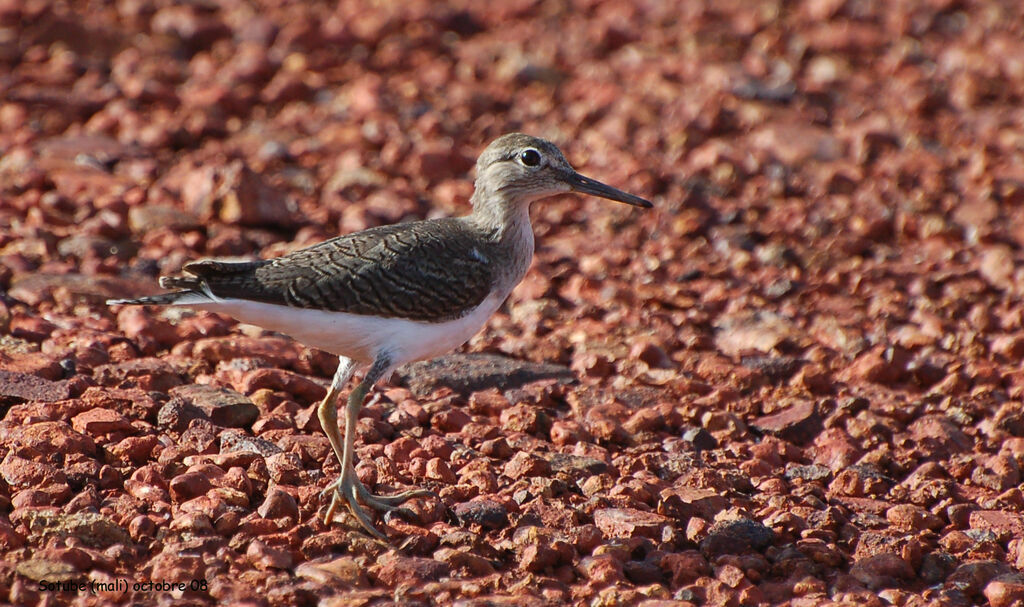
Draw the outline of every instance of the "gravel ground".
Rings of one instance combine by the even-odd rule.
[[[672,1],[340,2],[192,2],[0,1],[0,600],[14,604],[497,605],[1024,605],[1024,370],[1024,15],[1017,1]],[[428,486],[440,497],[412,501],[413,518],[384,525],[393,544],[373,542],[348,517],[326,526],[319,491],[339,473],[314,411],[334,368],[333,357],[214,314],[104,305],[104,299],[154,293],[157,277],[207,255],[272,257],[341,233],[398,221],[467,213],[474,157],[496,136],[517,129],[554,140],[582,172],[656,202],[650,212],[568,195],[534,205],[537,256],[529,276],[482,332],[452,358],[401,370],[364,410],[358,426],[359,475],[379,491]]]

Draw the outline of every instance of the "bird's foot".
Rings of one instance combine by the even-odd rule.
[[[339,506],[345,502],[362,527],[375,537],[382,540],[388,539],[375,528],[366,510],[359,502],[384,514],[385,522],[393,515],[408,517],[412,516],[412,511],[398,506],[406,501],[418,497],[437,496],[434,492],[424,489],[411,490],[392,495],[375,495],[368,490],[353,472],[348,474],[343,474],[321,492],[321,498],[331,496],[331,503],[325,515],[325,524],[330,524]]]

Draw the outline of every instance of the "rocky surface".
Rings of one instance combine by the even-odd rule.
[[[1021,605],[1024,600],[1024,370],[1024,112],[1024,15],[1016,2],[864,2],[845,0],[726,2],[341,2],[61,2],[38,0],[0,4],[0,602],[16,604],[479,605]],[[534,205],[537,257],[527,279],[461,354],[492,356],[476,367],[451,359],[402,371],[365,406],[356,429],[360,477],[381,492],[428,486],[439,497],[411,501],[409,516],[380,522],[392,543],[373,542],[345,517],[325,526],[320,492],[339,472],[314,410],[333,374],[333,357],[210,313],[104,306],[104,299],[154,293],[157,277],[200,257],[272,257],[341,233],[398,221],[467,213],[474,158],[492,138],[514,129],[552,138],[582,172],[655,201],[652,212],[569,195]]]

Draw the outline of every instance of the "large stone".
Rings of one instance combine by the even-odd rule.
[[[448,574],[449,569],[446,564],[433,559],[401,556],[395,553],[387,553],[378,560],[379,568],[376,574],[377,579],[384,585],[391,587],[403,584],[421,585],[427,582],[437,581]]]
[[[290,227],[296,225],[297,206],[294,199],[285,192],[265,182],[264,178],[253,171],[239,159],[224,166],[206,166],[194,169],[183,180],[181,194],[186,206],[205,221],[218,219],[226,223],[250,226]]]
[[[320,586],[345,585],[360,587],[368,586],[369,584],[362,567],[356,559],[351,556],[346,556],[329,557],[325,560],[319,559],[315,561],[301,563],[295,569],[296,576],[310,581]]]
[[[92,438],[73,430],[69,424],[63,421],[41,421],[35,423],[12,425],[4,424],[0,426],[0,444],[13,451],[17,451],[24,448],[44,454],[59,453],[65,456],[69,454],[81,454],[92,457],[96,451],[96,445]]]
[[[1012,512],[1000,510],[975,510],[969,514],[969,524],[971,529],[989,530],[1008,538],[1024,538],[1024,515]]]
[[[720,512],[729,507],[729,500],[714,490],[701,488],[682,486],[678,486],[662,490],[658,504],[658,513],[684,521],[696,516],[708,520],[712,520]]]
[[[1024,603],[1024,580],[1019,574],[1015,575],[1011,574],[998,577],[987,584],[983,592],[984,595],[989,602],[990,607],[1009,607],[1018,606]]]
[[[858,560],[850,569],[851,575],[870,589],[877,590],[884,588],[900,588],[904,582],[913,578],[914,572],[910,565],[896,554],[889,552],[885,552]]]
[[[134,429],[128,419],[117,411],[104,408],[93,408],[72,418],[72,427],[77,431],[88,435],[95,436],[115,432],[125,432],[132,433]]]
[[[741,554],[749,550],[759,551],[770,545],[774,540],[775,536],[772,530],[761,523],[750,519],[737,519],[717,523],[710,528],[708,534],[700,543],[701,551],[709,558],[725,554]]]
[[[582,478],[596,474],[606,474],[610,471],[610,466],[602,460],[591,457],[562,453],[552,453],[549,457],[549,461],[552,472],[565,474],[577,479]]]
[[[326,393],[326,388],[319,383],[309,378],[294,372],[280,369],[260,368],[246,372],[240,382],[236,382],[235,386],[241,393],[252,394],[258,390],[265,389],[288,392],[303,402],[317,402],[323,399]]]
[[[751,425],[765,433],[773,435],[796,444],[805,444],[811,442],[822,429],[822,420],[816,409],[814,401],[799,400],[793,402],[790,406],[776,413],[758,418]]]
[[[603,532],[606,537],[615,537],[627,539],[636,537],[661,538],[662,529],[671,522],[669,518],[653,512],[648,512],[631,508],[607,508],[594,511],[594,524]]]
[[[171,390],[172,402],[179,401],[200,411],[214,424],[225,427],[248,427],[259,417],[259,409],[249,398],[233,390],[206,385],[186,385],[177,387]]]
[[[731,315],[724,315],[715,322],[715,344],[721,352],[729,356],[736,357],[752,351],[768,353],[781,343],[787,341],[798,343],[806,338],[789,320],[773,312],[756,312],[742,312]]]
[[[24,517],[18,520],[29,529],[30,536],[44,536],[75,537],[90,546],[105,548],[115,544],[129,545],[130,537],[127,531],[108,518],[99,514],[84,511],[68,514],[52,511],[37,510],[26,512]]]
[[[166,392],[186,382],[187,370],[180,364],[174,365],[157,358],[140,358],[122,362],[99,365],[93,369],[93,376],[100,385],[107,386],[139,387],[150,391]]]
[[[973,448],[973,442],[959,427],[954,421],[945,416],[934,414],[921,417],[911,423],[908,428],[914,441],[923,452],[936,459],[944,459],[953,454],[968,452]]]
[[[49,402],[71,398],[71,390],[67,381],[52,381],[30,374],[0,370],[0,401],[6,400],[16,402],[32,401]]]
[[[454,509],[454,513],[463,524],[475,524],[487,529],[499,529],[508,525],[509,520],[506,508],[495,500],[482,499],[458,504]]]
[[[398,382],[407,386],[418,396],[427,396],[439,387],[447,387],[463,395],[491,388],[496,388],[503,391],[543,379],[555,379],[562,383],[570,383],[576,380],[571,370],[561,365],[528,362],[492,354],[452,354],[427,361],[413,363],[399,368],[396,372]]]

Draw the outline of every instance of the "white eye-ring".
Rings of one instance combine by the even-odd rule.
[[[540,152],[533,148],[527,148],[520,153],[519,158],[523,165],[530,167],[536,167],[541,163],[542,157]]]

